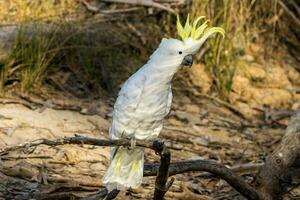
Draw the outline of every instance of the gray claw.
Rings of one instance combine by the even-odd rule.
[[[130,149],[132,149],[136,147],[136,140],[133,136],[130,140]]]

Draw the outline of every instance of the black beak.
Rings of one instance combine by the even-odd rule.
[[[190,54],[189,54],[185,56],[181,64],[185,66],[187,66],[191,67],[193,63],[193,56]]]

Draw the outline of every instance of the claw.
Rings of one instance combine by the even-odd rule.
[[[159,155],[163,149],[164,143],[164,142],[158,139],[155,139],[153,142],[153,146],[155,150],[156,155]]]
[[[135,137],[132,137],[130,140],[130,149],[132,149],[136,147],[136,141]]]

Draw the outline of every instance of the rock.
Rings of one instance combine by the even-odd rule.
[[[245,55],[241,57],[241,59],[247,62],[253,62],[255,60],[253,56],[248,54],[245,54]]]
[[[291,94],[288,90],[279,88],[261,88],[253,86],[252,86],[251,82],[247,78],[240,76],[235,76],[232,88],[232,92],[229,97],[230,101],[233,103],[237,101],[241,101],[245,103],[249,103],[251,107],[252,106],[259,106],[264,105],[278,108],[283,106],[285,107],[291,103],[293,98]]]
[[[233,80],[232,88],[232,92],[229,97],[230,102],[234,103],[243,110],[244,110],[246,115],[252,115],[256,113],[250,111],[251,107],[262,106],[269,106],[275,108],[287,107],[290,106],[295,98],[292,95],[290,91],[293,89],[292,84],[289,80],[288,74],[281,65],[271,62],[261,65],[257,63],[247,63],[243,60],[239,60],[237,70]],[[298,75],[293,75],[296,80]],[[248,107],[244,104],[249,104]]]
[[[258,104],[261,105],[265,105],[270,106],[275,108],[286,107],[286,105],[291,103],[292,99],[292,97],[291,93],[286,90],[282,89],[271,88],[263,89],[251,88],[248,93],[252,93],[253,101]]]
[[[176,126],[183,126],[184,123],[180,120],[177,119],[173,117],[172,117],[168,119],[168,123],[171,125]]]
[[[246,103],[238,101],[235,104],[235,105],[239,110],[239,111],[243,113],[244,117],[245,116],[247,117],[245,118],[252,119],[259,114],[261,114],[256,110],[251,108],[251,106]]]
[[[233,80],[232,91],[236,93],[238,95],[237,98],[239,98],[245,90],[250,87],[250,82],[248,78],[238,75],[236,75]]]
[[[258,44],[252,43],[251,45],[250,43],[250,48],[249,49],[251,53],[256,54],[257,54],[263,51],[263,48]]]
[[[186,104],[185,107],[186,112],[193,113],[200,113],[201,111],[199,106],[194,104]]]
[[[297,102],[292,105],[292,110],[296,111],[296,110],[300,109],[300,102]],[[299,99],[300,99],[300,98],[299,97]]]
[[[5,60],[9,54],[11,49],[12,49],[14,41],[16,36],[17,30],[17,26],[3,26],[1,27],[0,28],[0,61],[1,63],[5,62]]]
[[[208,146],[210,141],[206,138],[200,137],[192,137],[194,138],[189,138],[189,139],[192,143],[197,144],[204,146]]]
[[[176,118],[182,122],[186,124],[195,124],[199,123],[200,119],[199,115],[195,114],[196,113],[191,113],[183,111],[174,111],[173,113]]]
[[[212,80],[209,74],[206,72],[205,67],[203,64],[195,64],[190,70],[190,77],[191,81],[195,86],[200,88],[202,93],[207,94],[209,91],[212,85]]]
[[[291,67],[290,66],[287,70],[287,74],[290,81],[294,84],[300,85],[300,74],[295,68]]]
[[[292,87],[287,74],[285,70],[280,66],[272,64],[266,66],[266,70],[267,74],[266,78],[264,81],[264,85],[265,87],[274,88],[290,89]]]
[[[50,84],[63,91],[68,92],[76,97],[81,98],[88,98],[92,93],[92,84],[86,79],[82,76],[81,75],[82,72],[78,72],[69,68],[64,68],[64,70],[58,71],[52,74],[47,76],[45,80]]]
[[[266,72],[263,68],[262,69],[260,65],[256,63],[252,63],[247,69],[247,73],[252,81],[263,81],[266,77],[267,76]]]

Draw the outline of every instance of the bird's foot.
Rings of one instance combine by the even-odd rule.
[[[153,147],[155,151],[156,154],[158,155],[162,152],[164,144],[165,143],[161,140],[157,138],[153,140]]]
[[[136,141],[135,137],[131,137],[133,138],[130,138],[130,145],[129,149],[134,149],[136,146]]]

